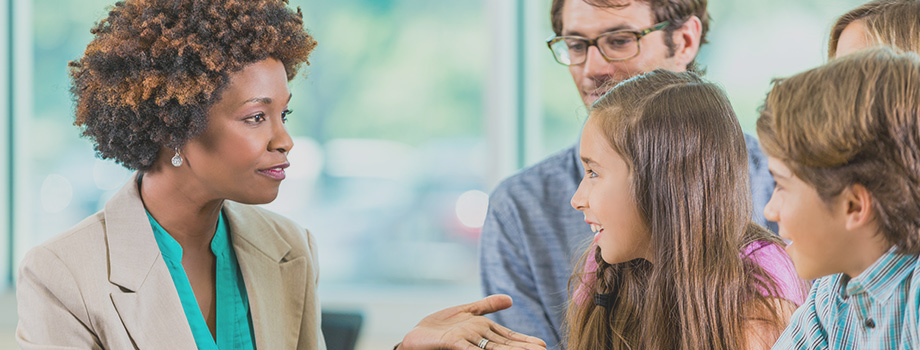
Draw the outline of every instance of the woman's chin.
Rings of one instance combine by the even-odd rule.
[[[228,199],[239,203],[251,205],[256,205],[267,204],[273,202],[277,197],[279,192],[277,188],[275,190],[262,192],[263,193],[250,194],[243,196],[234,196],[237,198],[228,198]]]

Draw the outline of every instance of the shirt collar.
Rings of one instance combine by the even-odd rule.
[[[217,256],[226,255],[229,251],[230,246],[230,242],[228,228],[225,218],[222,210],[219,214],[219,218],[217,226],[214,237],[212,238],[211,247],[212,252]]]
[[[176,262],[181,264],[183,254],[183,250],[180,244],[145,210],[153,231],[155,239],[159,249],[165,260]],[[223,212],[224,211],[220,211],[216,230],[210,245],[212,252],[217,256],[222,256],[229,253],[230,242],[228,228]]]
[[[893,246],[861,274],[849,280],[846,284],[845,292],[847,296],[853,296],[861,293],[865,293],[876,303],[880,303],[886,301],[892,295],[903,280],[909,276],[917,260],[917,255],[907,255],[896,253],[897,247]]]

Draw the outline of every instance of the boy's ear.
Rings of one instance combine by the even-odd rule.
[[[873,223],[875,215],[873,207],[874,199],[869,191],[863,186],[859,184],[853,184],[844,189],[840,195],[846,210],[845,214],[846,218],[845,228],[849,230],[855,230],[866,226]]]

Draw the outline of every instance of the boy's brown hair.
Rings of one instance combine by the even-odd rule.
[[[920,254],[920,57],[912,53],[898,53],[889,48],[875,48],[842,57],[822,66],[785,79],[776,80],[761,112],[757,128],[762,147],[768,155],[784,161],[797,177],[815,188],[826,202],[849,186],[860,183],[872,194],[874,211],[882,234],[903,253]]]

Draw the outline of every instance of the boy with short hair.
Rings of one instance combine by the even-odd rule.
[[[817,279],[806,301],[794,314],[791,322],[773,348],[778,349],[903,349],[920,347],[918,312],[920,308],[920,282],[918,256],[920,252],[920,57],[914,54],[900,54],[886,48],[858,52],[825,65],[776,82],[765,103],[757,128],[762,146],[768,157],[768,166],[777,183],[774,194],[764,211],[766,219],[778,222],[779,233],[788,243],[787,250],[801,276],[807,279]]]

